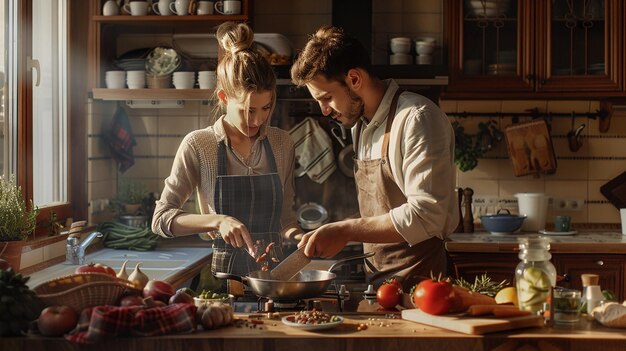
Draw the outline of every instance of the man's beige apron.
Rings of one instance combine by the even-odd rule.
[[[425,277],[429,277],[432,271],[433,275],[446,274],[446,255],[443,241],[436,236],[411,247],[405,242],[386,244],[376,244],[364,243],[364,252],[375,252],[374,256],[366,259],[366,272],[369,283],[378,286],[386,279],[392,277],[399,277],[405,290],[409,289]],[[398,207],[408,201],[394,180],[388,154],[390,132],[397,105],[397,101],[401,91],[397,90],[393,98],[388,115],[381,154],[381,159],[371,160],[363,160],[355,159],[355,179],[358,195],[358,200],[361,217],[371,217],[386,214],[393,208]],[[355,154],[358,158],[359,138],[363,122],[359,121],[356,127]]]

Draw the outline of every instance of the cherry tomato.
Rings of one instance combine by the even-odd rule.
[[[77,267],[75,271],[76,274],[87,273],[102,273],[114,276],[116,276],[116,272],[110,267],[97,263],[90,263],[90,264]]]
[[[446,281],[435,281],[431,279],[427,279],[422,281],[414,287],[412,294],[412,299],[415,306],[424,312],[435,315],[440,315],[448,313],[454,305],[454,292],[452,284]]]
[[[387,309],[391,309],[395,307],[400,301],[401,297],[401,289],[399,289],[397,285],[385,283],[379,287],[377,291],[376,297],[378,302],[380,306]]]

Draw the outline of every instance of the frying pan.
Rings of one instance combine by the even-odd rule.
[[[338,141],[342,148],[338,155],[337,160],[338,166],[341,172],[348,177],[354,178],[354,169],[353,171],[354,162],[353,158],[355,154],[353,145],[351,144],[346,145],[347,135],[345,127],[339,123],[332,121],[337,125],[331,128],[331,132],[336,139]]]
[[[371,252],[353,256],[338,260],[327,271],[323,270],[304,270],[300,272],[291,279],[287,281],[273,280],[270,277],[270,271],[255,271],[250,273],[244,277],[228,273],[216,272],[214,276],[220,279],[229,279],[238,281],[249,287],[253,293],[258,296],[276,299],[302,299],[316,297],[323,294],[336,276],[336,274],[331,271],[337,266],[351,260],[362,259],[373,256],[375,252]]]

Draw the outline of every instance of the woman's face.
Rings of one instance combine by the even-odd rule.
[[[254,137],[259,133],[260,127],[269,119],[272,106],[272,91],[251,92],[249,99],[249,104],[246,114],[245,98],[241,100],[229,98],[226,103],[226,120],[242,134],[248,137]]]

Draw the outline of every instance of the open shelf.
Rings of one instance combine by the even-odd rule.
[[[248,20],[248,15],[192,15],[180,16],[176,15],[166,16],[151,15],[145,16],[137,16],[123,15],[121,16],[93,16],[91,20],[101,23],[126,23],[157,22],[176,22],[221,21],[244,21]]]
[[[117,100],[121,101],[130,100],[211,100],[213,93],[213,89],[176,89],[172,88],[166,89],[118,89],[96,88],[92,92],[92,96],[94,99],[105,100]]]

